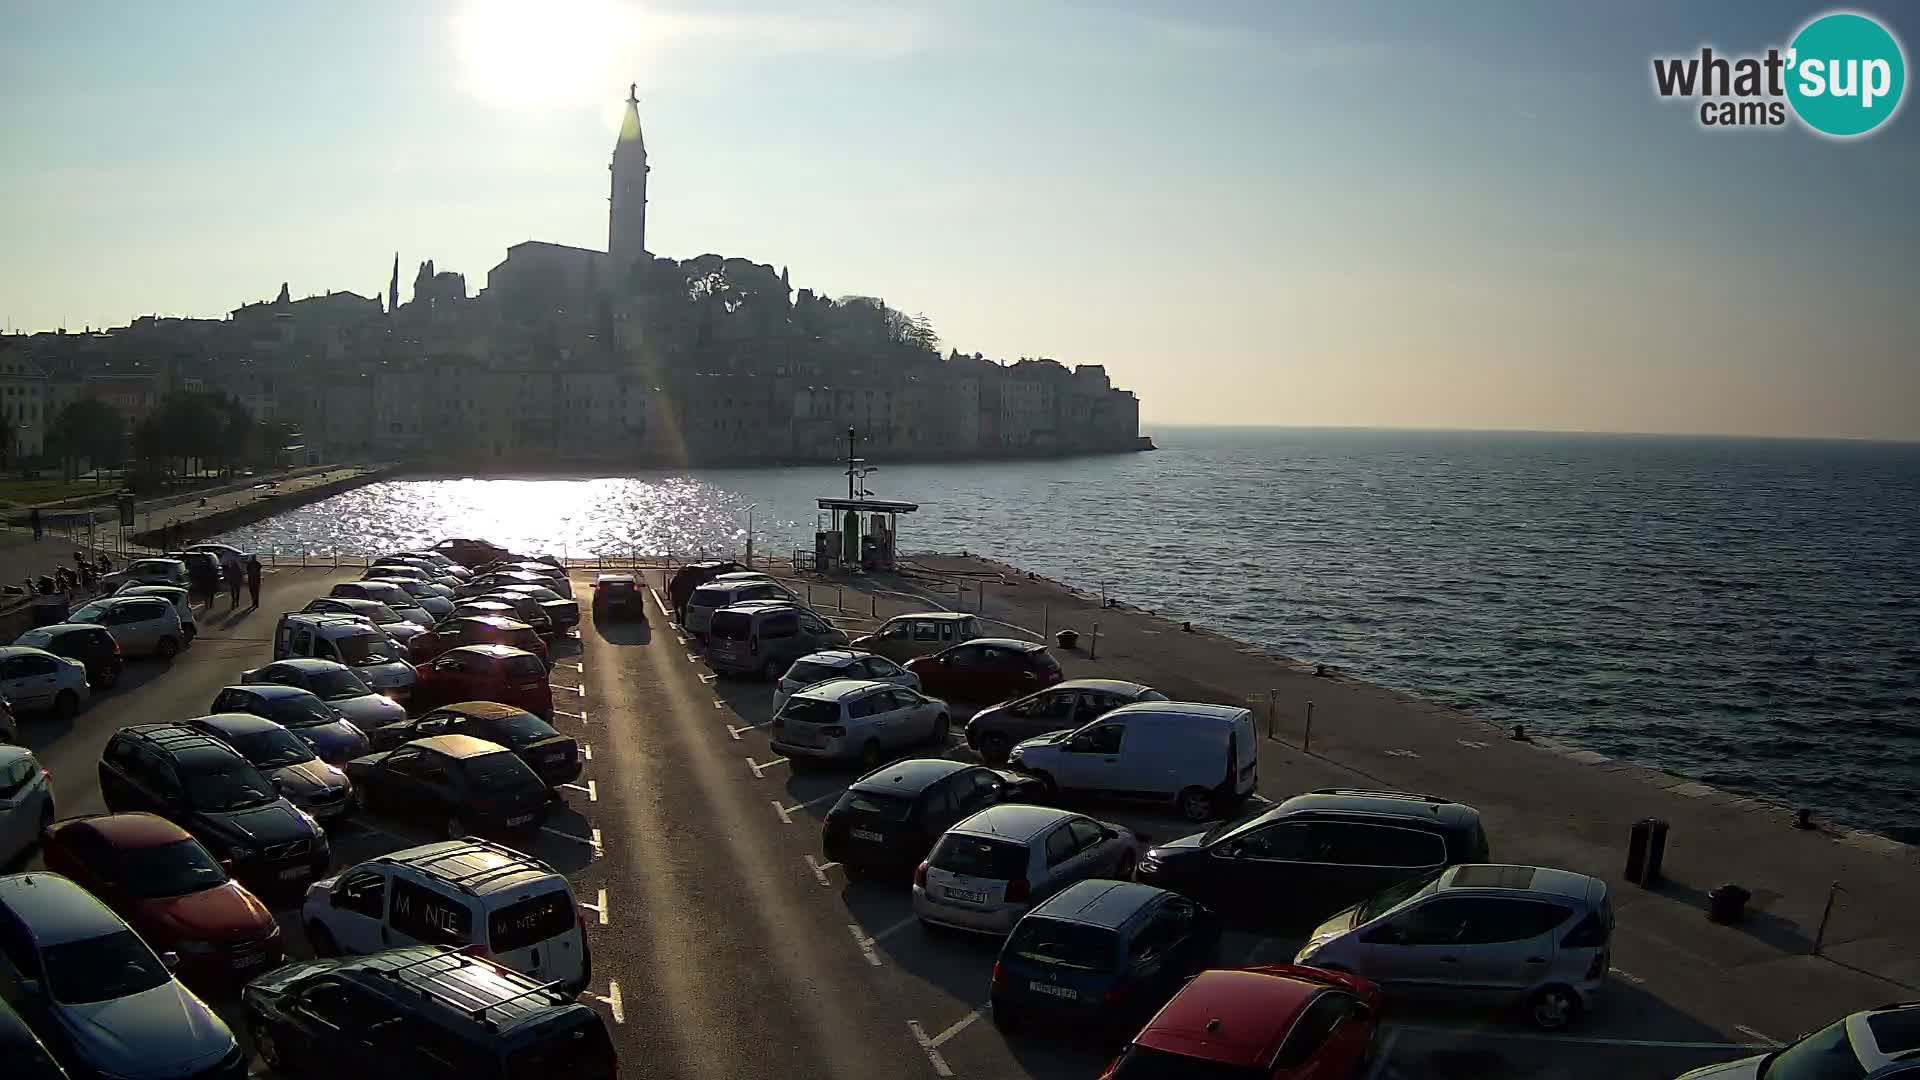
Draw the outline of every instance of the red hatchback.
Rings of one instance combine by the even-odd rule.
[[[409,704],[415,715],[455,702],[490,701],[515,706],[550,721],[554,711],[546,666],[539,657],[525,650],[498,644],[480,644],[455,647],[419,669]]]
[[[909,660],[904,667],[919,677],[923,693],[944,699],[980,703],[1002,702],[1040,690],[1064,680],[1062,669],[1043,644],[1016,639],[980,638],[955,645],[937,653]]]
[[[407,641],[408,659],[416,665],[428,662],[449,650],[464,645],[493,643],[523,649],[534,654],[550,667],[547,645],[531,627],[510,616],[484,615],[454,615],[441,622],[429,632],[417,635]]]
[[[1299,966],[1277,965],[1237,970],[1210,970],[1194,978],[1156,1014],[1102,1075],[1103,1080],[1352,1080],[1362,1076],[1371,1059],[1381,996],[1375,985],[1355,975]]]
[[[178,953],[178,976],[188,984],[203,988],[231,987],[286,962],[285,938],[267,907],[246,888],[230,878],[218,860],[179,825],[145,812],[68,818],[49,827],[42,836],[42,852],[47,869],[66,875],[94,894],[120,916],[156,951]]]

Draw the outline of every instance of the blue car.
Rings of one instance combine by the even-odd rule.
[[[299,687],[269,683],[256,683],[222,688],[208,709],[212,713],[246,713],[272,720],[291,731],[309,746],[323,762],[338,767],[371,751],[370,741],[364,731],[311,691]]]
[[[1031,1020],[1132,1031],[1147,1019],[1192,976],[1216,964],[1221,924],[1212,912],[1187,897],[1133,882],[1095,879],[1077,882],[1024,915],[1014,926],[992,970],[992,1016],[997,1025],[1011,1029]]]

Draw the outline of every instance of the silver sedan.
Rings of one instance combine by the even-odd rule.
[[[946,926],[992,934],[1006,934],[1032,906],[1079,880],[1094,878],[1130,879],[1145,841],[1128,829],[1061,809],[1021,804],[1002,804],[979,812],[948,829],[916,872],[912,893],[913,909],[923,924]]]

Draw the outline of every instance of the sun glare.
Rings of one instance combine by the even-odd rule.
[[[457,19],[457,35],[464,82],[471,93],[484,100],[504,106],[535,106],[592,102],[604,97],[623,30],[620,10],[607,0],[473,0]]]

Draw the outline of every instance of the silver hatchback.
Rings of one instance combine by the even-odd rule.
[[[1609,967],[1609,943],[1615,922],[1605,883],[1597,879],[1565,870],[1513,865],[1466,863],[1398,884],[1336,915],[1315,930],[1295,963],[1356,973],[1391,991],[1452,997],[1473,996],[1523,1003],[1535,1027],[1558,1031],[1572,1022],[1598,995]]]
[[[1130,879],[1145,840],[1125,828],[1060,809],[1022,804],[1003,804],[980,811],[948,829],[916,871],[912,892],[912,907],[923,924],[948,926],[991,934],[1006,934],[1034,904],[1078,881],[1093,878]]]

